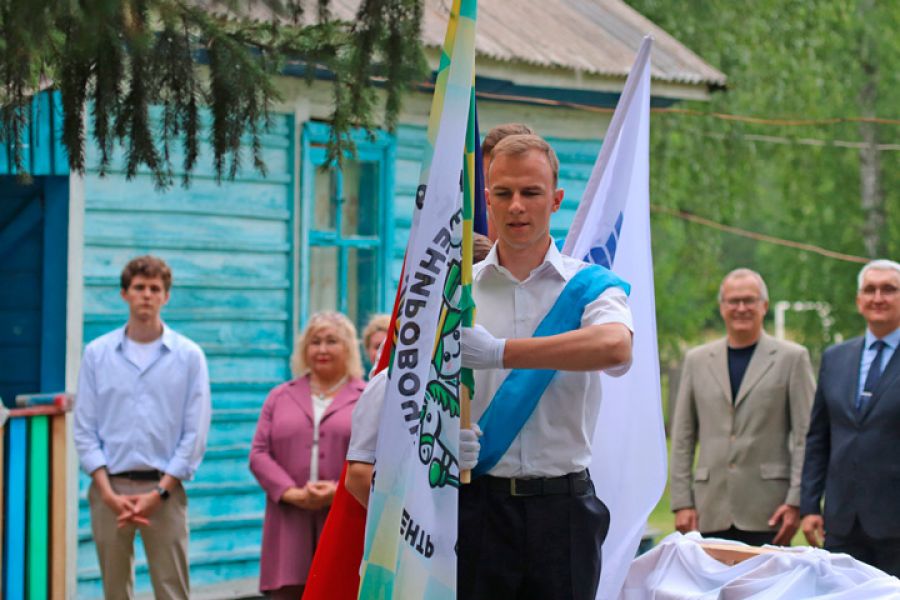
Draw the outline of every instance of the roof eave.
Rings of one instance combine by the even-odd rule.
[[[567,90],[619,94],[623,89],[627,74],[594,73],[568,68],[529,63],[525,61],[500,60],[480,55],[476,59],[476,76],[507,81],[514,85],[557,90]],[[674,80],[651,76],[651,95],[655,98],[677,101],[691,100],[700,101],[708,101],[713,93],[725,89],[725,81],[703,81],[698,78],[694,80]],[[438,48],[426,47],[425,52],[429,64],[433,69],[437,68],[439,57]]]

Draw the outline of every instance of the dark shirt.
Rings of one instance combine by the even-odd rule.
[[[742,381],[757,344],[755,344],[741,348],[734,348],[728,347],[728,366],[732,397],[732,402],[735,402]]]

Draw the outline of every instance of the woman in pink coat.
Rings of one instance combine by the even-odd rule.
[[[352,409],[364,387],[356,330],[348,318],[336,312],[322,312],[313,316],[299,339],[291,362],[292,370],[296,378],[273,389],[263,405],[250,453],[250,468],[267,495],[260,567],[260,589],[272,598],[300,599],[310,565],[347,452],[350,437]]]

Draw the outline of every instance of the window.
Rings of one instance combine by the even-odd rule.
[[[389,291],[393,209],[393,137],[379,132],[373,140],[361,133],[355,137],[357,156],[345,158],[342,168],[333,166],[323,170],[330,127],[324,123],[309,122],[304,125],[301,186],[300,323],[304,323],[311,314],[323,310],[337,310],[347,314],[360,329],[373,314],[387,310],[393,290]]]

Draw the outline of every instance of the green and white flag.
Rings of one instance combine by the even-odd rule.
[[[428,141],[407,253],[388,384],[377,443],[373,488],[369,499],[359,599],[401,599],[456,600],[456,551],[459,477],[458,452],[460,417],[460,330],[462,294],[462,201],[461,178],[474,70],[476,0],[454,0],[439,69],[428,132]]]

